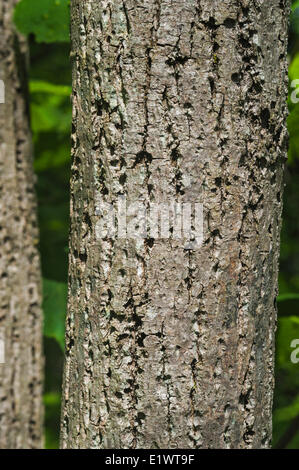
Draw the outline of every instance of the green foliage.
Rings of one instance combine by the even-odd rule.
[[[293,421],[299,418],[299,364],[294,364],[291,360],[291,355],[294,350],[291,346],[293,340],[299,338],[299,294],[286,294],[279,297],[279,312],[278,329],[276,341],[276,387],[274,404],[273,425],[273,442],[274,446],[279,445],[281,439],[292,425]],[[287,448],[297,448],[297,442],[299,439],[299,433],[295,432],[293,437],[288,443]],[[291,301],[293,310],[297,315],[282,316],[282,311],[286,314]]]
[[[299,1],[295,1],[292,5],[292,9],[290,22],[292,31],[296,34],[299,34]]]
[[[278,424],[282,422],[287,422],[292,420],[298,416],[299,414],[299,393],[297,396],[290,405],[280,408],[275,411],[274,418],[273,418],[276,424]]]
[[[44,323],[44,334],[46,337],[53,338],[58,342],[64,352],[64,342],[65,322],[67,298],[67,284],[45,279],[43,281],[43,301]]]
[[[30,36],[30,79],[34,81],[44,81],[53,84],[71,86],[71,69],[69,56],[70,56],[70,43],[44,43],[40,44],[36,43],[33,36]]]
[[[61,398],[60,393],[54,392],[49,392],[44,395],[44,403],[46,411],[45,422],[46,420],[46,449],[57,449],[59,446],[59,441],[57,429],[57,418],[60,414],[60,404]]]
[[[30,92],[33,93],[40,93],[57,96],[69,97],[71,93],[71,87],[66,85],[58,85],[50,83],[45,81],[39,80],[32,80],[30,83]]]
[[[70,142],[71,120],[70,83],[71,79],[68,44],[38,44],[31,42],[31,55],[32,65],[30,71],[30,101],[35,157],[35,170],[38,176],[37,185],[37,190],[39,202],[39,213],[40,245],[42,257],[43,277],[61,282],[66,282],[67,274],[67,256],[69,213]]]
[[[291,97],[295,90],[299,86],[299,82],[296,88],[290,86],[289,95],[289,99],[288,101],[290,113],[288,117],[288,129],[290,138],[289,147],[289,160],[291,164],[299,155],[299,135],[298,131],[299,113],[299,103],[293,103]],[[296,54],[290,65],[289,70],[289,79],[291,85],[294,80],[299,80],[299,54]],[[296,93],[296,97],[299,96],[299,89]]]
[[[70,153],[69,149],[65,144],[65,135],[70,133],[71,112],[70,101],[71,87],[64,85],[58,85],[43,81],[30,81],[31,103],[31,123],[35,142],[38,144],[39,137],[47,140],[47,133],[51,135],[56,134],[58,139],[56,141],[62,141],[62,145],[59,145],[54,154],[52,150],[52,145],[47,146],[38,156],[35,162],[35,171],[42,171],[51,168],[56,168],[68,162]]]
[[[278,368],[283,368],[288,371],[292,374],[297,372],[297,365],[292,363],[290,357],[292,351],[291,344],[294,338],[299,338],[299,316],[290,316],[288,317],[279,318],[279,326],[277,336],[277,357],[276,359]],[[297,381],[299,387],[299,374],[297,373],[298,378]]]
[[[289,77],[290,81],[294,80],[299,78],[299,55],[296,55],[292,61],[289,67]]]
[[[14,20],[19,31],[26,35],[33,33],[35,36],[37,42],[43,42],[47,43],[56,42],[65,42],[69,41],[69,0],[22,0],[15,6]]]
[[[299,299],[299,294],[295,293],[284,293],[286,294],[279,295],[277,301],[278,299],[278,302],[293,300],[298,301]]]
[[[291,96],[299,98],[299,92],[291,85],[294,80],[299,80],[299,1],[294,1],[292,7],[291,24],[289,80],[290,84],[288,105],[290,113],[287,121],[290,139],[289,144],[289,161],[285,176],[286,185],[284,201],[281,253],[280,280],[280,295],[278,299],[278,307],[279,315],[276,348],[276,369],[275,378],[276,382],[274,402],[273,427],[273,447],[284,447],[292,449],[299,448],[299,431],[297,422],[299,418],[299,364],[293,364],[291,360],[291,342],[299,337],[299,246],[298,242],[299,234],[299,221],[298,217],[299,195],[298,191],[299,183],[299,103],[295,103]]]
[[[47,132],[70,132],[71,111],[69,105],[71,90],[70,86],[57,85],[42,81],[30,81],[31,103],[31,109],[32,129],[34,133]]]

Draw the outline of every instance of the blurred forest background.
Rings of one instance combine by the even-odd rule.
[[[44,398],[46,409],[46,448],[58,448],[62,373],[64,341],[64,319],[66,314],[69,202],[71,107],[71,74],[69,28],[69,0],[21,0],[15,11],[15,22],[19,30],[28,36],[30,47],[30,80],[29,84],[32,128],[35,152],[35,170],[37,174],[37,190],[39,207],[40,246],[42,261],[44,300],[43,304],[44,316],[44,342],[46,362],[46,376]],[[290,135],[289,158],[285,176],[286,186],[284,197],[284,215],[282,235],[280,280],[280,294],[278,300],[279,313],[276,356],[276,384],[274,406],[274,434],[273,445],[277,448],[299,448],[299,364],[293,364],[290,359],[292,339],[299,338],[299,156],[299,103],[294,104],[289,97],[289,111],[288,126]],[[289,72],[290,80],[299,79],[299,1],[294,1],[292,5],[289,48]]]

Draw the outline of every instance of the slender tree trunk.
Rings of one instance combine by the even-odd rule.
[[[73,109],[73,144],[69,300],[62,422],[62,448],[266,448],[270,446],[278,263],[283,171],[286,154],[286,61],[288,1],[134,0],[73,0],[72,5]],[[153,204],[203,203],[203,246],[189,245],[174,237],[123,238],[100,229],[109,204],[115,205],[120,195],[126,196],[128,206],[138,199],[148,208]]]
[[[5,103],[0,104],[0,295],[0,328],[1,340],[5,346],[5,363],[0,365],[0,448],[36,448],[42,446],[42,368],[43,364],[41,340],[42,334],[42,326],[40,286],[40,267],[37,247],[38,237],[36,214],[36,202],[34,188],[34,178],[32,166],[32,153],[27,104],[26,70],[27,64],[27,47],[25,41],[15,32],[12,21],[12,14],[16,0],[0,0],[0,22],[1,26],[0,45],[0,79],[5,85]]]

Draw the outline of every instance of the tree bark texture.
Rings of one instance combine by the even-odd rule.
[[[287,132],[285,127],[287,82],[286,54],[289,6],[287,1],[209,0],[74,0],[72,4],[73,132],[69,305],[67,321],[62,440],[62,448],[266,448],[270,446],[278,263],[284,164],[286,157]],[[187,249],[174,239],[123,240],[113,236],[99,240],[96,227],[104,212],[104,203],[113,203],[119,195],[125,195],[128,201],[143,200],[146,204],[172,201],[202,203],[204,208],[204,240],[200,249]]]
[[[43,365],[42,352],[41,280],[39,256],[37,248],[38,236],[36,213],[36,203],[32,162],[32,149],[29,122],[26,75],[28,51],[25,40],[15,31],[12,20],[13,8],[17,2],[13,0],[0,0],[0,22],[1,26],[0,45],[0,79],[5,83],[5,103],[0,104],[0,295],[0,327],[1,339],[5,344],[5,363],[0,365],[0,448],[37,448],[42,446],[42,369]]]

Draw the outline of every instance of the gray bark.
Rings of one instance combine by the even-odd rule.
[[[286,62],[288,1],[134,0],[73,0],[72,6],[73,112],[69,304],[67,322],[61,446],[65,448],[264,448],[270,447],[278,263],[284,164],[286,157],[287,132],[285,127],[287,82]],[[154,202],[202,202],[204,209],[204,240],[201,249],[188,249],[175,239],[124,240],[109,234],[101,240],[97,228],[103,217],[106,203],[114,203],[119,195],[126,195],[128,202],[142,200],[148,206]]]
[[[0,448],[37,448],[42,446],[42,423],[43,419],[42,404],[42,325],[40,285],[40,265],[37,247],[38,237],[31,140],[28,115],[26,82],[27,48],[25,41],[16,33],[12,21],[12,14],[16,0],[0,0],[0,22],[1,26],[0,45],[0,79],[5,83],[5,103],[0,104],[0,297],[0,329],[1,339],[5,344],[5,363],[0,365]]]

